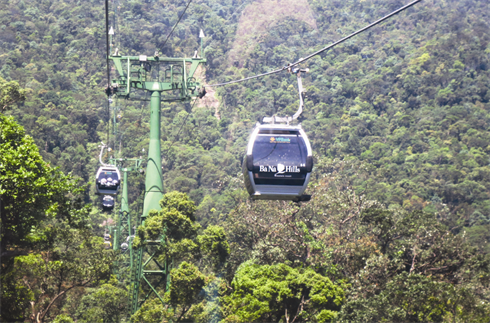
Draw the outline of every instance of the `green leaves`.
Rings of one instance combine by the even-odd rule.
[[[97,288],[91,289],[81,300],[81,302],[77,309],[75,317],[77,317],[79,322],[85,322],[89,323],[96,322],[106,323],[119,322],[124,318],[124,315],[127,305],[128,294],[126,289],[121,287],[110,285],[112,284],[104,284]]]
[[[138,228],[138,236],[141,241],[148,240],[156,240],[165,237],[167,243],[176,243],[184,239],[194,239],[200,226],[195,221],[194,212],[196,208],[194,204],[186,194],[175,191],[165,194],[160,203],[162,210],[158,212],[151,212],[145,221],[145,225]]]
[[[195,203],[188,198],[187,194],[175,191],[169,193],[165,194],[160,203],[162,210],[167,211],[174,210],[182,214],[187,217],[192,221],[196,221],[193,215],[196,209]]]
[[[284,307],[279,311],[274,301],[281,302],[298,294],[291,285],[300,283],[309,288],[310,306],[315,305],[315,320],[329,320],[337,314],[334,305],[344,307],[338,319],[345,321],[447,321],[448,317],[460,319],[474,315],[476,321],[485,316],[490,309],[487,303],[487,283],[490,271],[490,257],[481,254],[469,245],[464,236],[454,234],[432,214],[419,211],[408,212],[393,206],[389,209],[356,193],[341,174],[356,174],[362,167],[355,163],[343,161],[341,165],[329,168],[329,173],[310,189],[312,200],[298,207],[282,202],[268,202],[256,201],[252,204],[244,203],[229,215],[224,227],[229,231],[231,251],[230,264],[240,264],[231,283],[233,291],[223,298],[226,305],[227,321],[267,320],[280,321],[287,311]],[[340,285],[346,292],[345,297],[329,290],[329,282],[312,286],[312,281],[322,281],[315,274],[349,280],[351,287]],[[472,298],[463,299],[470,288],[473,294]],[[411,281],[398,290],[396,286],[401,285],[404,279]],[[338,173],[337,167],[344,167],[343,171]],[[320,304],[330,304],[322,310]],[[295,312],[288,308],[288,314]],[[461,309],[460,313],[453,308]]]
[[[133,320],[154,321],[161,321],[163,317],[178,321],[187,319],[191,317],[201,317],[204,321],[211,316],[215,315],[217,303],[204,298],[204,288],[212,280],[213,274],[218,273],[224,268],[230,251],[225,232],[223,228],[211,225],[198,235],[200,225],[195,222],[194,213],[196,209],[195,204],[188,198],[187,194],[173,191],[164,195],[159,204],[163,207],[160,211],[150,212],[143,225],[138,228],[138,234],[133,243],[133,247],[142,247],[150,240],[163,240],[158,249],[153,249],[154,253],[162,262],[170,258],[175,267],[170,271],[170,288],[166,293],[164,299],[171,307],[149,307],[145,305],[133,316]],[[206,304],[211,304],[209,310]],[[209,275],[202,274],[201,270]]]
[[[0,114],[0,193],[2,200],[2,210],[1,214],[2,222],[2,254],[6,250],[15,246],[20,247],[29,246],[30,240],[29,233],[47,218],[56,217],[66,219],[72,224],[83,225],[87,211],[80,204],[80,193],[84,190],[70,176],[66,176],[57,169],[44,162],[33,140],[30,136],[25,135],[24,129],[15,122],[12,117],[6,117]]]
[[[167,298],[169,302],[173,307],[182,306],[189,308],[197,296],[202,290],[205,284],[206,278],[195,265],[183,261],[179,266],[179,267],[171,271],[171,286]]]
[[[257,320],[272,321],[314,320],[318,322],[324,322],[336,317],[345,298],[343,288],[331,282],[328,278],[316,273],[312,269],[292,268],[284,264],[258,266],[249,261],[239,267],[232,282],[233,291],[230,295],[223,298],[228,315],[225,321],[242,322],[249,322]]]
[[[230,253],[230,248],[229,244],[227,240],[226,234],[223,228],[218,226],[211,225],[202,232],[204,233],[196,238],[200,245],[202,253],[210,258],[213,265],[215,269],[219,269],[222,265],[223,266],[228,257]]]
[[[229,245],[227,241],[225,232],[221,227],[212,225],[205,229],[201,235],[197,235],[201,225],[195,223],[194,211],[196,210],[195,204],[190,200],[186,194],[175,191],[165,194],[161,202],[162,210],[158,212],[151,212],[145,221],[145,225],[138,228],[138,236],[134,243],[134,247],[138,247],[146,240],[157,240],[164,236],[165,242],[159,253],[167,255],[171,255],[174,260],[185,259],[198,258],[201,254],[204,255],[216,270],[223,266],[230,252]]]
[[[18,83],[19,82],[14,81],[8,82],[0,76],[0,112],[3,113],[10,108],[10,106],[18,102],[26,100],[26,90],[21,88]],[[17,22],[22,23],[23,22]]]
[[[25,308],[21,311],[27,316],[31,313],[35,316],[39,315],[41,321],[49,313],[54,304],[59,304],[65,295],[70,291],[78,287],[91,287],[108,280],[111,274],[113,258],[111,252],[104,249],[103,240],[92,236],[91,232],[85,229],[73,229],[65,222],[52,223],[52,228],[47,234],[52,242],[49,252],[32,253],[24,256],[16,256],[10,276],[17,281],[19,285],[29,290],[31,306]],[[103,322],[112,322],[115,314],[108,308],[104,308],[104,312],[112,318]],[[99,292],[107,295],[106,289],[111,289],[106,286]],[[108,305],[111,301],[110,298],[106,300]],[[123,292],[122,297],[127,297]],[[98,311],[95,307],[92,311]],[[8,319],[8,315],[2,318]]]
[[[376,321],[443,322],[454,321],[469,322],[484,322],[490,313],[488,307],[481,303],[476,301],[470,290],[442,282],[438,282],[429,277],[415,274],[402,273],[392,279],[380,293],[370,298],[361,298],[348,302],[342,309],[339,322],[366,321]]]

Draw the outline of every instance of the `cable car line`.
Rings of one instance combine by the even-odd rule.
[[[159,51],[163,52],[163,48],[176,27],[185,13],[190,4],[191,4],[192,0],[189,0],[189,1],[183,12],[180,16],[177,22],[173,27],[169,34],[167,36],[164,42],[160,47],[162,49]],[[157,49],[158,51],[158,46]]]
[[[307,69],[299,69],[297,65],[325,51],[374,26],[421,1],[416,0],[407,5],[355,32],[295,62],[268,72],[251,76],[238,80],[209,85],[209,87],[238,83],[285,71],[296,74],[298,81],[298,90],[300,98],[300,107],[295,115],[282,117],[272,116],[263,120],[263,124],[257,124],[249,140],[242,168],[245,185],[252,200],[275,200],[308,201],[312,196],[304,194],[310,180],[313,167],[313,152],[307,136],[301,125],[291,125],[290,121],[295,120],[302,111],[304,94],[302,89],[301,74]],[[167,90],[161,86],[169,82],[161,82],[158,77],[158,82],[153,82],[160,87],[145,88],[147,94],[152,92],[152,99],[150,103],[150,141],[147,161],[153,160],[156,167],[147,165],[144,200],[142,214],[138,219],[143,226],[150,209],[158,208],[163,190],[161,146],[161,92]],[[95,177],[97,194],[102,195],[102,207],[109,210],[114,208],[114,202],[121,185],[121,173],[117,165],[118,159],[111,158],[113,165],[103,163],[102,158],[104,143],[99,158],[100,166]],[[137,62],[138,58],[127,56],[128,74],[118,71],[120,79],[114,79],[114,89],[111,84],[109,59],[121,64],[122,56],[111,53],[113,44],[109,34],[109,0],[105,0],[107,57],[107,80],[108,110],[110,110],[111,96],[123,94],[116,92],[118,86],[122,84],[127,86],[126,98],[129,98],[130,88],[139,88],[131,83],[130,60]],[[146,250],[150,257],[144,264],[143,247],[138,247],[131,255],[131,281],[129,291],[130,314],[134,314],[141,305],[140,298],[140,282],[145,273],[144,269],[153,256]],[[170,284],[169,270],[173,265],[170,257],[163,266],[156,262],[160,270],[151,270],[160,274],[166,282],[165,292]],[[180,83],[182,88],[181,100],[193,97],[195,80],[186,81],[185,77]],[[195,97],[190,112],[185,117],[174,139],[165,152],[166,156],[179,138],[197,100]],[[187,5],[161,46],[162,51],[192,2],[188,0]],[[123,167],[124,179],[123,194],[127,203],[127,172]],[[107,231],[104,237],[106,248],[112,247],[110,235]],[[162,302],[164,301],[149,281],[145,279],[151,289]],[[195,56],[196,64],[206,63],[205,58]],[[129,235],[126,241],[131,241],[131,228],[129,224],[131,216],[128,216]],[[204,85],[197,97],[202,98],[206,91]],[[138,61],[147,61],[146,56],[142,54]],[[184,76],[187,61],[184,57],[183,62]],[[119,17],[116,9],[114,22]],[[130,245],[126,245],[126,249],[133,250]],[[142,108],[140,119],[144,116]],[[158,47],[154,56],[158,56]],[[143,302],[149,297],[149,292]],[[150,61],[157,61],[156,57]],[[127,76],[127,83],[123,82]],[[129,213],[129,206],[125,207]],[[108,131],[108,144],[110,136]]]
[[[339,40],[307,56],[308,57],[301,58],[296,62],[291,64],[292,67],[303,62],[329,49],[353,37],[358,34],[363,32],[391,17],[423,0],[414,0],[414,1],[404,6],[385,16],[370,24]]]
[[[109,92],[111,87],[110,85],[111,81],[110,76],[110,69],[109,58],[110,54],[109,27],[109,7],[108,0],[105,0],[105,13],[106,35],[106,58],[107,80],[107,88],[106,93],[108,94],[107,107],[107,113],[110,114],[110,107]],[[107,133],[107,138],[106,140],[109,144],[110,140],[110,131],[109,126],[108,124]]]
[[[245,186],[252,200],[291,200],[297,202],[310,200],[311,196],[304,194],[310,180],[313,164],[313,157],[311,145],[305,132],[300,125],[293,126],[289,123],[298,118],[303,110],[304,95],[301,78],[301,74],[308,72],[308,69],[301,69],[295,66],[321,53],[374,26],[421,1],[416,0],[410,3],[343,38],[293,63],[273,71],[239,80],[211,85],[214,86],[237,83],[286,70],[297,76],[300,104],[297,112],[292,116],[279,117],[275,116],[263,118],[264,124],[257,124],[250,137],[247,147],[247,151],[242,164],[242,169]]]
[[[290,70],[290,68],[299,64],[321,53],[330,49],[359,34],[360,33],[365,31],[382,22],[403,11],[423,0],[415,0],[410,3],[400,8],[385,16],[366,26],[337,41],[307,56],[293,63],[278,69],[272,71],[233,81],[226,82],[209,85],[203,87],[213,87],[222,86],[230,84],[239,83],[253,79],[281,72],[285,70]]]
[[[106,55],[107,75],[107,83],[109,88],[111,80],[110,77],[110,66],[109,62],[110,50],[109,31],[109,25],[108,0],[105,0],[105,11],[106,31]]]

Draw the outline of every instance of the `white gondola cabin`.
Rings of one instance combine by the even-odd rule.
[[[115,195],[119,192],[121,176],[117,167],[110,165],[104,165],[99,168],[96,174],[96,189],[98,194],[111,195]]]
[[[113,196],[109,195],[104,195],[102,199],[102,206],[104,210],[109,211],[113,209],[114,207],[115,201]]]
[[[283,124],[266,124],[257,126],[253,131],[248,144],[247,151],[243,164],[244,181],[248,192],[253,199],[308,201],[310,196],[303,194],[308,184],[313,165],[312,150],[306,134],[300,125],[294,126]]]

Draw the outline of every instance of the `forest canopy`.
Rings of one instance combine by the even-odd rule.
[[[490,314],[489,264],[490,198],[490,43],[488,15],[490,4],[483,0],[424,0],[395,17],[302,64],[306,101],[299,121],[311,141],[315,164],[307,193],[313,197],[310,202],[250,201],[242,180],[241,168],[250,131],[264,116],[293,114],[299,105],[296,77],[285,72],[226,86],[206,89],[206,97],[195,102],[163,102],[161,110],[162,171],[165,194],[158,210],[151,211],[144,225],[139,221],[144,195],[145,173],[129,172],[129,206],[135,247],[154,248],[155,260],[173,259],[170,287],[162,291],[162,300],[152,296],[133,315],[133,321],[247,322],[251,321],[300,322],[361,321],[486,322]],[[101,157],[147,158],[150,113],[147,102],[107,98],[105,13],[103,1],[0,0],[0,157],[2,321],[63,322],[127,321],[130,289],[120,257],[121,250],[105,249],[104,236],[119,219],[120,198],[113,212],[104,212],[94,186],[101,140],[113,149]],[[178,0],[109,0],[109,23],[114,30],[110,45],[124,55],[153,55],[157,49],[161,57],[192,57],[196,51],[208,61],[196,71],[196,81],[206,85],[235,80],[283,67],[347,35],[408,3],[400,0],[218,1],[201,0],[190,3]]]

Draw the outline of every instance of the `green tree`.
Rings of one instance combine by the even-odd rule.
[[[88,210],[83,204],[82,189],[70,176],[65,175],[57,169],[44,162],[32,138],[26,135],[23,128],[16,123],[13,118],[0,115],[0,199],[1,227],[2,305],[2,319],[8,321],[25,318],[26,313],[38,313],[42,319],[52,306],[48,303],[38,306],[38,300],[43,302],[52,297],[58,299],[66,292],[62,288],[56,293],[47,290],[55,288],[48,283],[55,283],[57,277],[48,277],[43,292],[32,282],[28,282],[31,278],[40,283],[39,277],[54,270],[58,263],[52,256],[60,253],[53,250],[61,237],[60,226],[65,230],[83,230],[86,237],[91,236],[86,227]],[[25,262],[40,265],[37,269],[24,266]],[[25,279],[20,279],[20,268],[27,270]],[[47,261],[50,265],[42,268],[43,261]],[[32,307],[32,311],[24,311]]]
[[[25,310],[31,307],[31,301],[34,297],[33,291],[27,286],[17,279],[22,278],[17,276],[15,272],[13,272],[7,268],[2,268],[1,283],[1,299],[2,303],[1,316],[2,321],[11,322],[24,321],[29,317],[29,313]]]
[[[15,122],[12,117],[0,116],[0,182],[1,244],[2,265],[8,258],[26,252],[25,248],[31,246],[35,239],[30,233],[38,228],[42,221],[56,217],[66,219],[73,224],[82,224],[86,215],[86,210],[82,206],[83,201],[80,193],[83,191],[71,177],[65,175],[57,169],[51,166],[43,160],[32,138],[25,134],[24,129]]]
[[[43,322],[49,317],[52,309],[56,308],[58,312],[62,307],[64,298],[68,292],[77,288],[94,287],[110,278],[113,259],[112,252],[105,250],[102,238],[94,237],[88,229],[73,229],[66,223],[46,223],[47,227],[43,234],[54,242],[49,249],[43,252],[16,257],[14,265],[9,274],[9,278],[14,280],[19,288],[28,288],[30,306],[23,309],[26,316],[38,322]],[[3,306],[8,305],[4,301]],[[8,317],[2,317],[8,321]]]
[[[65,314],[60,314],[51,322],[56,323],[72,323],[74,322],[72,318],[69,316]]]
[[[490,314],[489,308],[483,302],[478,302],[470,289],[460,288],[449,283],[438,282],[429,277],[417,274],[402,273],[391,280],[380,293],[369,298],[362,298],[345,304],[340,314],[339,322],[372,322],[376,321],[405,322],[486,322]]]
[[[158,252],[161,257],[172,257],[177,261],[180,259],[185,259],[196,256],[199,252],[199,248],[195,240],[200,225],[195,222],[194,212],[196,208],[194,203],[188,198],[187,194],[174,191],[164,195],[160,203],[161,211],[152,210],[145,222],[144,226],[140,226],[137,232],[137,236],[134,241],[134,248],[144,244],[149,240],[157,240],[163,237],[165,241],[162,245]]]
[[[223,228],[219,226],[214,225],[210,225],[205,229],[201,235],[198,235],[197,240],[199,243],[202,254],[211,261],[213,268],[217,271],[224,265],[228,258],[230,253],[230,249],[226,234]]]
[[[26,100],[26,90],[21,88],[18,83],[19,82],[13,81],[8,82],[0,76],[0,112],[4,112],[10,108],[10,106],[18,102]]]
[[[183,261],[179,266],[179,267],[171,271],[171,285],[168,293],[166,296],[166,300],[168,301],[169,305],[173,307],[176,314],[177,323],[181,321],[181,320],[196,300],[199,294],[202,294],[202,290],[206,283],[206,276],[202,274],[196,266]]]
[[[165,194],[160,202],[161,210],[157,212],[152,210],[142,226],[138,229],[134,244],[135,247],[144,246],[149,241],[164,237],[164,241],[158,248],[153,250],[155,254],[161,261],[171,259],[175,267],[170,272],[170,288],[165,294],[164,300],[167,305],[163,306],[157,311],[151,308],[144,306],[134,314],[133,319],[138,320],[151,317],[151,320],[159,318],[167,318],[179,321],[190,319],[195,316],[205,315],[201,309],[191,310],[192,306],[202,308],[198,304],[204,302],[204,290],[214,273],[218,272],[226,265],[226,261],[230,251],[225,232],[220,226],[210,226],[198,234],[201,227],[195,221],[194,213],[196,209],[194,202],[190,200],[187,194],[174,191]]]
[[[146,301],[141,307],[141,308],[132,315],[131,319],[135,322],[161,323],[163,319],[166,315],[167,306],[166,309],[159,299],[154,298]]]
[[[280,322],[297,322],[302,321],[325,322],[330,321],[336,317],[345,298],[342,282],[340,285],[332,283],[330,279],[317,273],[309,268],[292,268],[284,264],[261,266],[248,262],[241,265],[237,271],[231,285],[233,290],[230,295],[223,298],[228,315],[225,320],[229,322],[250,322],[258,320]]]
[[[97,322],[105,323],[120,322],[124,317],[127,307],[128,293],[126,289],[122,287],[111,285],[113,284],[104,284],[99,287],[92,289],[81,299],[81,302],[77,310],[76,316],[80,322],[94,323]]]
[[[229,247],[224,229],[218,226],[210,226],[203,231],[202,234],[198,234],[201,227],[196,221],[194,214],[196,207],[194,202],[190,200],[187,194],[174,191],[166,194],[160,202],[162,208],[159,212],[151,211],[145,222],[145,225],[138,228],[138,235],[135,239],[134,246],[137,247],[145,243],[149,240],[156,240],[163,236],[166,240],[158,252],[162,257],[169,256],[175,261],[185,259],[190,260],[199,258],[203,255],[217,268],[225,262],[229,254]]]

